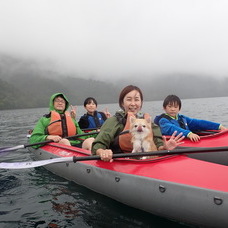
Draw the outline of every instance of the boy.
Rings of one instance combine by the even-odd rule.
[[[188,138],[192,141],[196,142],[200,140],[200,136],[193,132],[198,132],[204,130],[225,130],[226,128],[219,123],[211,122],[211,121],[195,119],[179,114],[179,112],[181,109],[181,101],[179,97],[175,95],[168,95],[165,99],[163,103],[163,108],[165,112],[159,116],[155,116],[154,123],[160,126],[162,134],[165,135],[172,135],[174,131],[177,131],[177,135],[178,134],[182,132],[184,136]]]

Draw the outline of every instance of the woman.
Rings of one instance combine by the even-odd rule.
[[[85,149],[91,149],[90,144],[91,146],[90,140],[91,140],[90,136],[81,137],[81,140],[70,140],[66,139],[66,137],[84,133],[80,128],[76,120],[72,118],[70,114],[67,110],[69,107],[69,102],[65,95],[61,93],[56,93],[51,96],[49,106],[50,113],[45,115],[39,119],[34,129],[30,138],[30,142],[31,144],[48,140],[53,140],[54,142],[66,145],[71,145],[84,148]],[[34,146],[35,149],[42,145],[37,145],[39,146]],[[85,141],[82,143],[83,139]]]
[[[114,116],[109,118],[105,122],[102,126],[101,130],[97,137],[93,143],[92,148],[92,153],[100,156],[102,161],[112,161],[112,157],[113,153],[123,152],[121,150],[122,141],[126,140],[127,134],[119,134],[127,129],[124,127],[128,125],[128,113],[134,114],[136,116],[140,111],[142,107],[143,99],[143,95],[140,89],[136,86],[128,85],[121,92],[119,98],[119,105],[122,110],[117,112]],[[162,136],[159,127],[152,124],[152,128],[154,137],[154,142],[158,150],[170,150],[174,149],[177,145],[181,144],[181,140],[183,139],[182,134],[177,135],[177,137],[175,132],[167,142],[164,136],[162,141]],[[128,146],[131,147],[130,139],[128,141]]]

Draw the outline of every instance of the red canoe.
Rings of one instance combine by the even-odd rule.
[[[153,214],[189,224],[205,227],[228,227],[228,218],[227,214],[228,208],[228,159],[225,165],[218,164],[214,161],[208,162],[203,159],[196,159],[184,154],[180,155],[168,155],[148,160],[122,159],[115,159],[112,163],[96,160],[85,160],[91,156],[87,151],[78,148],[51,143],[39,149],[28,149],[35,154],[35,158],[40,161],[48,159],[76,156],[85,159],[76,163],[70,162],[65,162],[45,165],[45,168],[58,175],[67,179],[120,202]],[[228,157],[228,151],[220,153]],[[214,152],[207,152],[204,154],[219,154]],[[220,136],[224,135],[227,133],[221,133]],[[219,136],[212,136],[213,139]]]
[[[192,142],[192,141],[188,139],[184,139],[183,141],[184,143],[180,145],[183,147],[219,147],[228,146],[228,130],[224,130],[226,131],[221,131],[217,133],[214,133],[200,136],[200,141],[196,142]]]

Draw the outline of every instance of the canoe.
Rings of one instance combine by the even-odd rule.
[[[205,132],[203,133],[205,134],[200,136],[200,141],[196,142],[193,142],[187,138],[183,140],[183,144],[179,147],[180,149],[185,148],[203,148],[220,147],[224,147],[228,146],[228,129],[224,131],[215,132],[211,131]],[[224,165],[228,165],[228,157],[226,153],[221,152],[218,152],[214,153],[202,153],[190,154],[189,157],[200,159],[206,161],[213,162]]]
[[[184,143],[180,146],[187,147],[216,147],[227,146],[228,144],[228,130],[224,130],[224,131],[217,132],[209,134],[203,135],[200,136],[200,140],[197,142],[193,142],[187,138],[183,140]]]
[[[71,162],[64,162],[45,165],[45,168],[55,174],[122,203],[141,210],[182,223],[204,227],[228,227],[228,218],[227,214],[228,208],[228,169],[227,165],[223,165],[198,159],[192,158],[185,154],[179,155],[168,155],[151,159],[140,160],[120,158],[116,159],[111,163],[98,160],[83,160],[75,163]],[[35,156],[35,160],[43,160],[56,158],[77,156],[76,157],[88,158],[91,154],[87,151],[79,148],[52,143],[50,143],[38,149],[28,148]],[[228,152],[221,152],[227,155],[228,157]]]

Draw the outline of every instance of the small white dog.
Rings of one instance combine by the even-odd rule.
[[[151,126],[151,118],[143,119],[138,119],[134,117],[131,116],[130,119],[130,132],[132,136],[131,143],[133,144],[133,148],[132,153],[141,152],[146,152],[157,151],[156,145],[155,144],[153,140],[153,134]],[[156,157],[158,156],[150,156],[148,157],[142,157],[142,159]]]

